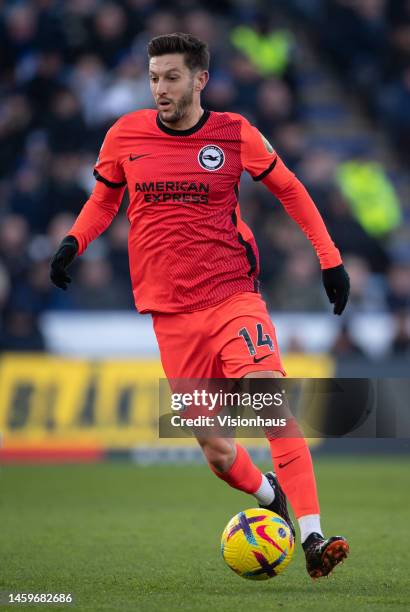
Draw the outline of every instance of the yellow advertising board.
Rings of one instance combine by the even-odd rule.
[[[15,354],[3,356],[0,360],[0,428],[3,449],[58,448],[126,449],[140,445],[179,446],[196,444],[192,438],[158,439],[158,410],[159,378],[165,378],[160,362],[156,360],[108,360],[94,361],[46,355]],[[285,364],[288,375],[294,377],[331,377],[335,370],[332,361],[325,356],[286,355]],[[256,446],[265,442],[260,439],[251,441]]]

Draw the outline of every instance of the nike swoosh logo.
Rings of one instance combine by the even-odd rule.
[[[144,154],[133,156],[130,153],[129,157],[129,161],[134,161],[140,158],[148,156],[148,154]]]
[[[254,357],[254,360],[253,358],[254,363],[258,363],[270,356],[269,354],[264,356],[263,356],[259,358]]]
[[[280,462],[278,466],[279,468],[283,468],[285,467],[297,459],[301,457],[299,456],[298,456],[283,464],[281,463]]]

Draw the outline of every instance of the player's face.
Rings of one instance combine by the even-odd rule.
[[[200,89],[197,82],[198,76],[192,73],[190,69],[185,65],[183,54],[170,54],[151,58],[149,67],[150,83],[151,90],[159,112],[160,119],[166,123],[176,123],[189,113],[193,105],[195,92],[196,90],[199,96]]]

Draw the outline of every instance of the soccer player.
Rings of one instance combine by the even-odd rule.
[[[257,181],[261,181],[281,202],[287,212],[299,225],[313,245],[321,264],[324,287],[337,316],[343,312],[348,298],[349,280],[338,251],[331,239],[316,207],[302,184],[284,164],[268,141],[241,115],[229,112],[211,112],[201,107],[201,93],[208,81],[209,53],[206,43],[188,34],[177,33],[153,38],[148,45],[150,83],[156,109],[139,110],[121,117],[106,134],[94,172],[96,186],[51,262],[51,281],[64,290],[70,281],[66,269],[109,225],[118,211],[124,192],[128,187],[130,203],[127,212],[130,224],[129,241],[130,268],[136,307],[140,313],[151,313],[165,373],[169,379],[210,378],[277,378],[285,375],[277,344],[275,330],[258,287],[259,261],[254,236],[241,218],[238,201],[240,176],[245,169]],[[294,437],[268,436],[275,471],[264,475],[252,461],[247,451],[232,438],[202,437],[198,439],[211,470],[232,487],[253,495],[261,506],[278,513],[293,527],[287,508],[287,496],[299,523],[308,572],[314,578],[328,575],[336,564],[345,558],[349,549],[347,541],[338,535],[325,540],[321,527],[319,506],[311,457],[305,439],[295,433]]]

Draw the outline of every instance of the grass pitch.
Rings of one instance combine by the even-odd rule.
[[[95,465],[2,467],[0,471],[0,514],[1,536],[0,592],[74,593],[76,611],[208,611],[214,609],[222,612],[313,611],[328,609],[370,611],[409,610],[408,576],[410,565],[410,550],[408,544],[410,495],[408,458],[358,458],[320,459],[315,461],[322,509],[322,522],[327,534],[343,534],[349,538],[351,554],[347,562],[336,570],[331,578],[312,582],[304,568],[304,557],[299,543],[292,562],[284,574],[267,582],[251,582],[239,578],[224,565],[219,548],[220,535],[228,519],[239,510],[255,505],[249,497],[227,487],[202,466],[178,466],[140,467],[124,463]],[[60,610],[71,606],[37,605],[35,609]],[[13,610],[20,606],[0,606],[0,610]]]

